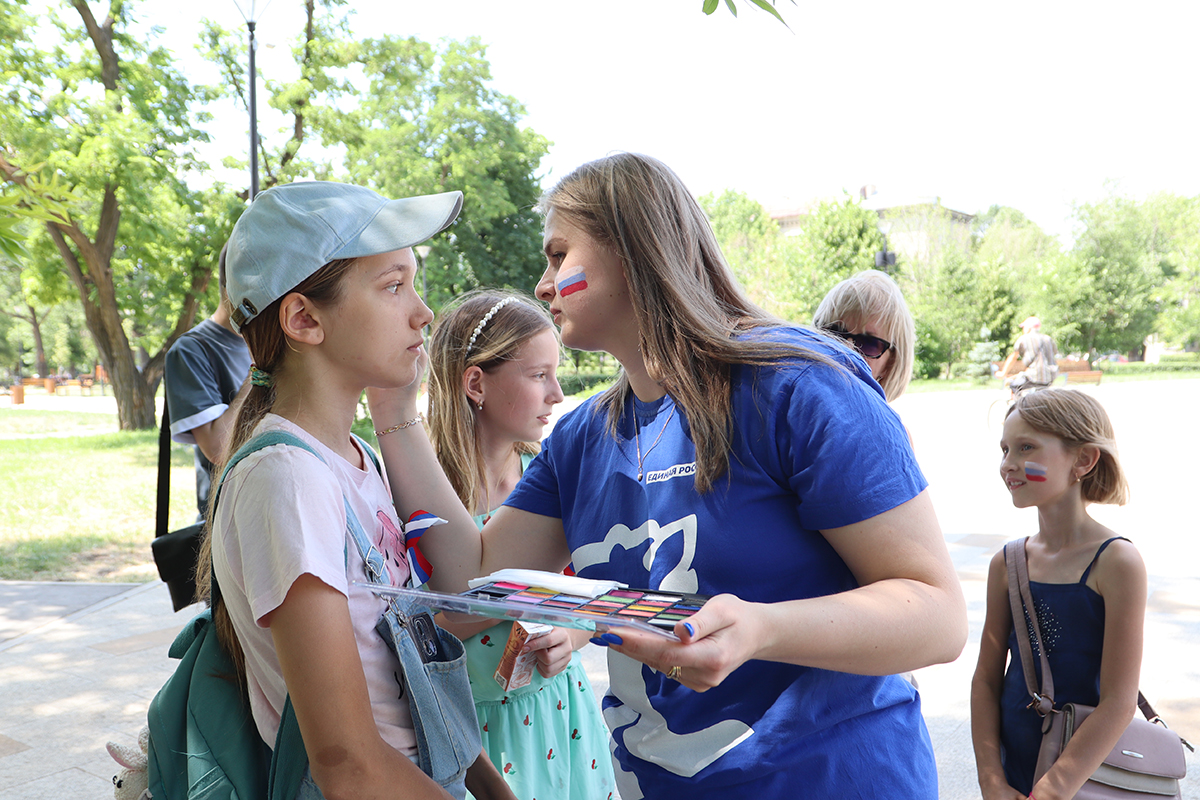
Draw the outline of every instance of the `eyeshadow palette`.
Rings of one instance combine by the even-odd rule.
[[[614,587],[593,596],[583,593],[578,594],[511,580],[496,579],[484,582],[460,594],[448,594],[419,589],[400,588],[370,583],[359,583],[381,594],[402,596],[414,599],[440,610],[501,619],[518,619],[598,632],[621,628],[634,628],[677,640],[673,630],[676,624],[697,612],[709,597],[701,595]]]

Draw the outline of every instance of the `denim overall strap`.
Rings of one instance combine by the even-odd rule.
[[[482,750],[472,696],[466,676],[464,650],[460,641],[442,629],[436,629],[448,661],[423,662],[409,625],[410,616],[429,610],[414,599],[387,596],[387,607],[376,629],[400,660],[411,714],[418,743],[418,767],[459,799],[465,795],[465,772]],[[347,503],[348,529],[365,563],[365,570],[371,582],[392,585],[386,559],[370,540]]]

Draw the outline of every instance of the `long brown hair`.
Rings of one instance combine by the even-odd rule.
[[[462,385],[462,378],[468,367],[477,366],[486,373],[515,358],[520,347],[545,330],[555,330],[548,312],[534,300],[514,292],[494,290],[476,290],[466,294],[444,309],[431,337],[429,347],[430,368],[428,428],[437,458],[463,504],[473,511],[484,497],[486,478],[483,451],[474,411]],[[517,442],[514,449],[520,454],[535,454],[540,448],[537,442]],[[492,309],[496,310],[482,328],[478,327]],[[495,306],[508,300],[501,308]]]
[[[756,337],[736,336],[740,332],[788,324],[754,305],[740,289],[721,252],[703,211],[676,174],[658,160],[637,154],[619,153],[585,164],[573,171],[542,197],[538,209],[562,215],[619,256],[628,284],[641,339],[641,350],[647,370],[685,412],[696,449],[695,489],[703,494],[728,470],[731,441],[731,367],[736,364],[770,365],[790,358],[835,363],[817,351]],[[607,411],[609,431],[615,434],[631,389],[623,369],[615,385],[601,396],[596,407]]]
[[[207,522],[198,557],[196,573],[197,600],[208,602],[212,608],[213,622],[220,642],[232,659],[239,678],[244,684],[245,668],[244,655],[227,610],[219,597],[213,599],[212,584],[212,529],[221,478],[230,457],[249,440],[258,424],[273,407],[276,397],[274,385],[266,386],[252,385],[239,411],[229,440],[214,469],[214,484],[207,513]],[[345,275],[356,264],[356,259],[341,259],[326,264],[243,326],[241,332],[257,368],[276,377],[283,368],[290,346],[279,322],[280,305],[287,294],[299,293],[318,305],[333,305],[340,299]]]

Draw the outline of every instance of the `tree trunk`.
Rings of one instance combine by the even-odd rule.
[[[152,429],[156,427],[155,404],[150,384],[157,384],[156,380],[148,381],[137,368],[132,347],[125,333],[112,276],[111,261],[120,214],[114,186],[106,189],[94,243],[76,224],[46,223],[46,227],[63,260],[64,269],[78,290],[87,326],[109,377],[118,406],[118,423],[121,430]]]
[[[29,319],[31,326],[34,342],[35,349],[36,367],[38,376],[44,378],[49,377],[50,374],[47,361],[42,333],[40,329],[40,323],[36,311],[32,306],[27,304],[28,309],[30,314]]]

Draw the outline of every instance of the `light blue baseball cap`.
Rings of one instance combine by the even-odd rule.
[[[257,196],[235,225],[229,241],[226,258],[227,292],[232,308],[231,321],[237,330],[330,261],[368,256],[406,248],[421,243],[448,227],[458,217],[464,197],[460,191],[390,200],[369,189],[339,182],[311,181],[272,187]]]

